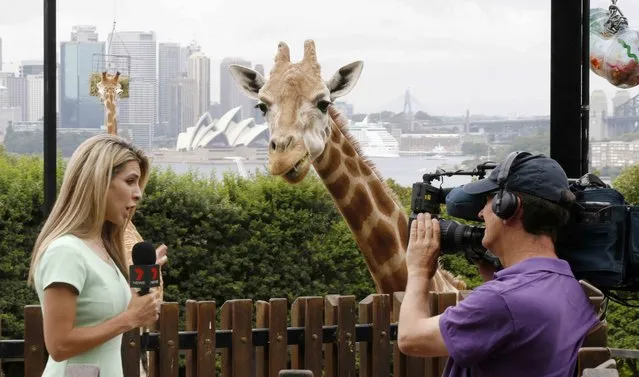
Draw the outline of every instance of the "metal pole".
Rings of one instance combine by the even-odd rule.
[[[44,180],[44,208],[45,216],[48,216],[54,204],[56,196],[56,155],[57,123],[56,100],[56,75],[57,67],[56,44],[56,0],[44,0],[44,115],[43,138]]]
[[[551,22],[550,91],[550,153],[552,158],[558,161],[570,179],[581,176],[582,148],[582,29],[582,2],[578,0],[551,0]]]
[[[590,65],[589,49],[590,41],[589,35],[590,15],[590,0],[582,0],[582,82],[582,109],[581,114],[582,118],[581,127],[581,169],[580,176],[586,174],[589,170],[589,101],[590,91],[589,87]]]

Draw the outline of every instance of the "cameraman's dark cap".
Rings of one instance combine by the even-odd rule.
[[[463,185],[464,192],[471,194],[485,194],[499,190],[498,178],[501,173],[506,175],[504,186],[509,191],[526,193],[556,203],[562,203],[565,193],[569,188],[568,178],[565,172],[558,162],[542,154],[532,154],[528,152],[513,152],[514,156],[509,172],[505,172],[508,157],[495,166],[489,177]]]

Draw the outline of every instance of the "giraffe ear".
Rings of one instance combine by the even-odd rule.
[[[363,69],[363,61],[356,61],[340,68],[326,84],[330,92],[331,100],[341,97],[349,93],[356,84]]]
[[[246,67],[240,65],[232,64],[229,67],[232,75],[238,84],[245,94],[251,98],[256,99],[258,98],[258,93],[262,86],[264,85],[265,81],[262,75],[256,71]]]

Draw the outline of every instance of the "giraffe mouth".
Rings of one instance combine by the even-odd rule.
[[[289,171],[284,174],[284,178],[288,181],[293,182],[298,182],[303,179],[308,171],[310,164],[310,154],[307,152]]]

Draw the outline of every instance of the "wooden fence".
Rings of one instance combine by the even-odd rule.
[[[403,292],[394,295],[372,294],[357,304],[354,296],[300,297],[293,302],[289,311],[287,299],[274,298],[266,302],[241,299],[227,301],[219,308],[220,326],[216,325],[217,311],[216,302],[188,300],[185,307],[185,330],[179,331],[179,305],[172,302],[162,304],[160,317],[156,329],[150,332],[147,339],[136,330],[124,334],[122,346],[124,377],[140,377],[140,350],[148,350],[150,355],[149,376],[177,377],[179,372],[180,354],[185,354],[185,373],[187,377],[217,376],[232,377],[240,376],[275,377],[283,369],[308,369],[316,376],[334,377],[351,376],[369,377],[440,376],[448,358],[416,358],[403,355],[395,343],[397,336],[397,323]],[[24,377],[40,377],[48,356],[44,345],[41,310],[39,306],[26,306],[24,340],[0,340],[0,358],[13,358],[24,359]],[[611,357],[610,349],[606,348],[606,328],[588,337],[580,354],[578,365],[579,377],[583,368],[593,368]],[[437,315],[466,296],[467,291],[460,294],[430,294],[430,307],[432,315]],[[595,306],[601,303],[599,297],[590,295]]]

